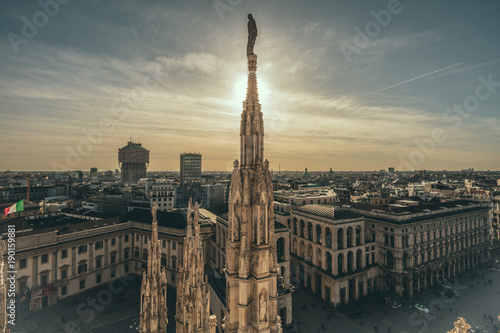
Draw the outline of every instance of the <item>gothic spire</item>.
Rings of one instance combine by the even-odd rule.
[[[167,283],[165,271],[161,266],[161,253],[160,240],[158,239],[157,216],[158,205],[155,203],[151,211],[152,215],[152,234],[148,246],[148,263],[147,272],[143,273],[141,292],[141,304],[140,325],[139,329],[141,333],[166,333],[167,325],[168,321],[167,316],[167,299],[166,295],[167,289]]]
[[[184,241],[184,253],[182,262],[179,268],[179,277],[177,281],[176,328],[176,333],[215,333],[216,325],[216,320],[215,316],[210,316],[210,294],[207,281],[204,277],[204,255],[203,246],[200,234],[199,213],[199,207],[202,205],[197,203],[193,206],[191,197],[188,204],[186,235]]]

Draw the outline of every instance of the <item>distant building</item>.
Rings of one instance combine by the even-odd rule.
[[[395,170],[394,167],[389,167],[388,169],[388,173],[391,175],[394,174]]]
[[[175,190],[172,184],[166,183],[153,183],[146,185],[146,194],[150,201],[151,208],[156,203],[160,211],[169,211],[175,208]]]
[[[91,181],[93,181],[98,182],[99,180],[98,173],[98,169],[94,167],[93,166],[90,170],[90,177]]]
[[[129,141],[125,147],[118,149],[118,160],[121,170],[122,181],[136,182],[142,178],[146,178],[146,171],[149,164],[149,150],[145,149],[140,143]]]
[[[201,154],[193,153],[184,153],[180,155],[180,176],[181,186],[184,185],[196,183],[201,183]]]

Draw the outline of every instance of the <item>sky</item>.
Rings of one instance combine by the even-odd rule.
[[[257,23],[258,33],[254,51],[259,57],[257,74],[265,128],[265,154],[273,170],[378,170],[393,167],[400,170],[436,169],[457,170],[468,168],[479,170],[500,170],[500,45],[498,41],[500,1],[429,0],[311,1],[294,0],[136,1],[82,1],[72,0],[2,1],[0,5],[0,170],[87,170],[95,166],[101,171],[118,168],[118,148],[125,146],[131,138],[150,150],[150,171],[179,170],[179,155],[184,152],[202,153],[204,170],[231,170],[234,159],[239,158],[239,126],[246,85],[247,14],[252,13]]]

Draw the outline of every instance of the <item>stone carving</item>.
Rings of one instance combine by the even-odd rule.
[[[267,303],[265,295],[261,292],[261,293],[259,296],[259,322],[267,322]]]
[[[249,18],[248,27],[248,37],[247,52],[247,56],[250,55],[254,54],[253,50],[257,35],[257,29],[255,20],[253,18],[252,14],[248,14],[248,20]]]
[[[184,241],[184,250],[183,261],[179,268],[179,277],[177,282],[176,327],[176,332],[181,333],[214,333],[215,329],[213,321],[209,321],[210,310],[208,280],[206,276],[204,278],[204,263],[203,244],[200,233],[199,214],[199,210],[202,204],[197,202],[193,205],[191,197],[188,204],[188,209],[186,235]],[[195,227],[193,232],[192,224]]]
[[[141,310],[139,331],[142,333],[148,333],[152,332],[159,333],[166,333],[167,325],[166,288],[167,284],[165,272],[161,265],[161,246],[158,238],[156,214],[158,207],[155,203],[151,211],[152,217],[152,234],[148,246],[148,261],[147,272],[143,272],[141,291]],[[160,309],[157,301],[160,301]]]

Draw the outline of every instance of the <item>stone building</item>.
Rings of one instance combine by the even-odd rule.
[[[376,256],[380,268],[379,283],[383,290],[412,298],[413,294],[434,286],[445,280],[451,280],[458,275],[489,260],[490,256],[492,225],[492,208],[488,203],[484,203],[464,200],[458,200],[432,204],[412,206],[392,205],[384,207],[374,207],[370,205],[353,203],[351,210],[365,217],[367,239],[376,242],[377,252]]]
[[[189,200],[187,215],[187,227],[184,245],[184,252],[183,261],[179,269],[179,277],[177,283],[176,326],[176,333],[215,333],[217,323],[215,315],[210,316],[210,292],[208,288],[208,282],[205,277],[204,272],[205,261],[203,244],[200,237],[199,212],[199,206],[196,202],[194,208]]]
[[[134,182],[138,181],[142,178],[146,178],[146,171],[149,164],[149,151],[143,147],[141,143],[129,141],[126,146],[118,149],[118,160],[121,170],[121,177],[122,181],[127,182]]]
[[[499,195],[492,197],[493,209],[493,217],[492,221],[493,229],[493,237],[497,247],[500,246],[500,195]]]
[[[0,227],[2,233],[7,233],[7,225],[15,225],[16,231],[16,297],[20,303],[28,302],[30,309],[34,311],[53,304],[69,296],[86,292],[91,288],[109,283],[119,285],[118,278],[129,273],[140,277],[147,270],[149,245],[152,234],[152,215],[150,209],[136,208],[122,217],[102,218],[71,213],[57,213],[7,219]],[[157,211],[157,225],[161,266],[165,270],[166,280],[169,285],[175,286],[179,269],[179,264],[183,258],[184,238],[186,234],[186,212],[182,210],[169,212]],[[200,234],[205,247],[208,246],[215,229],[215,216],[204,209],[200,209]]]
[[[140,322],[139,331],[142,333],[166,333],[168,320],[167,317],[167,282],[165,269],[161,267],[161,243],[158,237],[157,217],[156,216],[158,206],[155,204],[151,211],[153,216],[151,238],[149,242],[147,271],[144,271],[142,277],[140,311]]]
[[[376,291],[378,274],[375,242],[366,238],[364,218],[360,215],[343,208],[314,204],[310,204],[291,209],[291,238],[292,274],[291,281],[297,285],[306,288],[332,306],[342,306]]]

